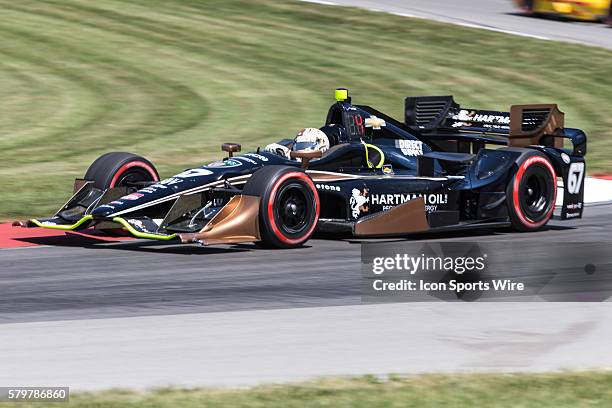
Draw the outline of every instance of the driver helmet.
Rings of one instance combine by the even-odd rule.
[[[343,127],[336,124],[329,124],[319,128],[327,135],[330,142],[330,146],[333,146],[345,143],[349,143],[350,140]]]
[[[317,128],[307,128],[299,130],[293,142],[292,151],[314,151],[318,150],[323,153],[330,148],[330,143],[326,134]]]

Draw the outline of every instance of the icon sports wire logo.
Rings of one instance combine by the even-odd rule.
[[[405,254],[397,254],[392,257],[373,257],[372,270],[374,274],[379,275],[389,271],[402,271],[413,275],[420,271],[453,271],[457,274],[462,274],[466,272],[481,272],[485,270],[487,254],[475,257],[469,256],[454,257],[448,256],[425,256],[425,253],[418,256],[412,256]]]

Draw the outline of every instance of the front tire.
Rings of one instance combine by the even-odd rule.
[[[525,155],[517,162],[518,166],[506,188],[506,194],[509,214],[512,226],[516,230],[525,232],[530,231],[535,231],[543,227],[551,218],[554,210],[557,191],[556,174],[553,166],[545,156],[537,152],[533,152],[533,154]]]
[[[257,171],[246,184],[243,190],[244,195],[260,196],[259,225],[261,239],[260,246],[275,248],[294,248],[303,245],[312,235],[316,227],[319,217],[320,205],[318,193],[314,184],[308,175],[302,170],[286,166],[268,166]]]
[[[84,178],[94,182],[94,187],[104,190],[109,188],[118,187],[126,187],[138,182],[155,182],[159,181],[159,174],[151,162],[144,158],[135,154],[124,152],[111,152],[103,155],[96,159],[88,169]]]

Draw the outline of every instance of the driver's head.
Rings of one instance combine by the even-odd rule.
[[[350,140],[343,127],[335,124],[327,124],[319,129],[326,134],[330,143],[330,146],[333,146],[349,142]]]
[[[307,128],[299,130],[293,142],[292,151],[313,151],[320,150],[322,153],[328,150],[330,146],[329,140],[325,133],[316,128]]]

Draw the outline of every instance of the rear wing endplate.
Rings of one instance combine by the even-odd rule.
[[[522,147],[532,145],[543,145],[563,148],[564,126],[564,113],[559,110],[557,104],[540,104],[538,105],[515,105],[511,107],[510,118],[509,145],[512,146]]]

